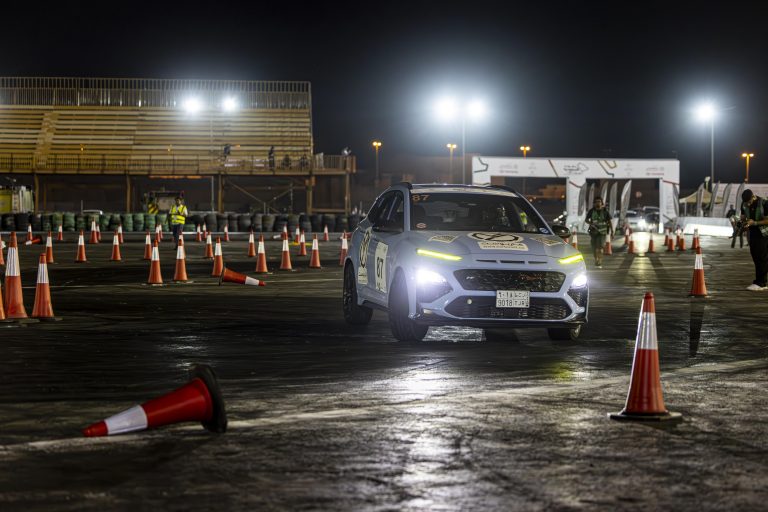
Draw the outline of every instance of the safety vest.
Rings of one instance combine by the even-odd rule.
[[[148,206],[148,213],[151,214],[157,214],[159,211],[157,204],[153,203]]]
[[[185,224],[185,219],[188,214],[186,206],[184,205],[179,206],[173,205],[170,210],[171,224]]]
[[[755,210],[755,217],[756,218],[752,219],[750,210],[751,210],[749,206],[745,203],[742,204],[742,214],[744,214],[747,219],[751,219],[757,222],[763,220],[764,216],[764,209],[766,200],[757,196],[757,202]],[[757,227],[763,237],[768,237],[768,225],[760,225],[754,227]]]
[[[610,220],[610,216],[605,208],[598,210],[592,207],[587,216],[587,222],[596,228],[596,234],[604,235],[608,233],[608,228]]]

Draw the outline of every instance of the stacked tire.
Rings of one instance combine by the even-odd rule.
[[[77,223],[76,222],[76,215],[70,212],[66,212],[62,214],[62,226],[64,231],[72,232],[76,230]]]
[[[271,232],[275,230],[276,218],[275,214],[262,214],[262,232]]]

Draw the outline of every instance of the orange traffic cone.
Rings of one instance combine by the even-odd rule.
[[[203,226],[202,232],[203,234],[203,241],[208,234],[207,225],[204,221]]]
[[[250,257],[255,257],[256,255],[256,250],[254,238],[254,233],[252,229],[251,228],[249,235],[248,249],[248,253],[247,256]]]
[[[680,251],[684,251],[686,250],[685,237],[684,233],[679,233],[678,238],[678,250]]]
[[[282,239],[285,240],[289,240],[287,228],[287,225],[284,225],[283,228],[282,235]]]
[[[220,237],[217,237],[215,246],[213,270],[211,276],[216,277],[220,276],[224,269],[223,256],[221,241]]]
[[[188,278],[186,270],[185,251],[183,237],[180,235],[177,248],[176,263],[175,271],[173,279],[174,282],[187,282]]]
[[[228,226],[229,225],[225,224],[224,229],[224,242],[229,242],[230,240],[229,235]]]
[[[669,236],[666,240],[666,248],[667,246],[666,252],[674,252],[675,250],[675,243],[676,243],[672,236],[670,231]]]
[[[606,236],[606,241],[604,247],[604,255],[612,255],[612,242],[611,238],[612,238],[610,233],[609,232]]]
[[[63,226],[61,225],[58,226],[57,237],[57,241],[63,241]]]
[[[5,265],[5,261],[3,253],[3,246],[2,237],[0,233],[0,265],[4,266]]]
[[[317,235],[313,235],[312,248],[311,258],[309,268],[320,269],[321,267],[319,251]]]
[[[226,268],[225,268],[220,275],[219,284],[220,285],[224,282],[230,282],[244,285],[257,286],[264,286],[267,284],[265,282],[254,278],[249,277],[244,274],[239,273]]]
[[[205,428],[211,432],[222,433],[226,431],[227,421],[224,402],[213,370],[208,365],[198,365],[191,372],[192,380],[182,387],[170,393],[131,408],[111,417],[93,424],[82,431],[85,437],[107,436],[143,430],[186,421],[200,421]]]
[[[46,320],[56,320],[53,312],[50,293],[50,288],[47,269],[47,255],[44,253],[40,255],[35,298],[32,315],[32,318],[36,318]]]
[[[628,395],[624,409],[619,413],[609,415],[610,419],[621,420],[652,421],[678,421],[682,419],[682,414],[669,412],[664,405],[660,376],[654,298],[652,292],[646,292],[641,309]]]
[[[119,223],[117,232],[118,236],[118,240],[119,244],[124,244],[123,228],[121,223],[120,225]]]
[[[346,233],[345,233],[342,239],[340,255],[339,262],[339,266],[343,266],[348,252],[348,244],[347,240]]]
[[[196,224],[196,241],[198,242],[202,242],[202,233],[199,224]]]
[[[162,233],[161,228],[158,224],[155,229],[155,240],[158,244],[159,245],[162,241]]]
[[[92,244],[97,244],[99,243],[98,236],[96,230],[96,222],[92,220],[91,226],[89,243]]]
[[[48,265],[54,263],[53,248],[52,242],[53,240],[51,232],[49,231],[47,236],[46,243],[46,261]]]
[[[25,245],[29,245],[40,244],[42,243],[42,239],[39,237],[34,237],[30,240],[26,240],[25,243]]]
[[[212,259],[214,258],[213,247],[210,233],[206,233],[206,246],[205,250],[204,259]]]
[[[306,256],[307,254],[306,247],[306,243],[304,231],[302,229],[299,239],[299,249],[298,256]]]
[[[297,226],[295,230],[294,239],[293,243],[297,245],[300,243],[300,230],[298,226]]]
[[[268,269],[266,259],[264,240],[263,233],[260,237],[258,245],[258,256],[256,268],[255,273],[268,273]]]
[[[665,231],[665,237],[663,245],[666,247],[667,245],[668,247],[669,237],[670,239],[669,232],[670,232],[669,228],[666,228]]]
[[[627,252],[630,254],[634,254],[635,252],[634,242],[632,233],[630,232],[629,236],[628,247]]]
[[[119,235],[116,230],[113,237],[113,242],[112,253],[109,261],[121,261],[121,255],[119,241]]]
[[[97,241],[100,243],[102,239],[101,236],[100,225],[97,221],[96,226],[96,231]]]
[[[8,319],[23,319],[28,317],[23,302],[22,287],[18,254],[17,240],[15,232],[11,231],[8,248],[7,261],[7,266],[5,276],[5,291],[4,304],[6,315]]]
[[[650,253],[655,253],[655,250],[653,233],[649,233],[649,243],[647,252]]]
[[[0,321],[6,321],[6,315],[5,315],[2,292],[0,286]]]
[[[700,249],[699,231],[698,228],[695,228],[694,231],[692,243],[691,250],[695,250]]]
[[[163,283],[160,264],[158,244],[156,240],[153,244],[152,249],[149,278],[148,279],[147,284],[152,285],[162,285]]]
[[[32,226],[30,225],[28,225],[28,227],[26,239],[25,241],[27,242],[31,242],[32,241],[34,237],[33,238]]]
[[[87,262],[86,255],[84,238],[84,234],[81,229],[78,239],[78,244],[75,262],[78,263]]]
[[[571,244],[574,248],[578,249],[578,240],[577,233],[575,230],[573,233],[572,241],[571,239]]]
[[[708,295],[706,290],[703,265],[703,258],[700,246],[696,251],[696,255],[693,275],[692,286],[689,296],[700,297],[704,297]]]
[[[627,246],[629,245],[631,229],[627,226],[625,226],[625,231],[624,229],[625,237],[624,245]]]
[[[283,239],[282,254],[281,265],[279,270],[286,271],[293,271],[291,264],[289,249],[288,244],[288,239]]]
[[[148,230],[146,231],[145,244],[144,256],[143,259],[146,260],[151,260],[152,250],[152,243],[150,233]]]
[[[329,235],[327,225],[324,225],[323,237],[323,241],[325,242],[329,241]]]

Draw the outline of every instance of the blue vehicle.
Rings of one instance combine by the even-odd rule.
[[[484,328],[487,339],[505,339],[511,328],[546,328],[552,340],[576,340],[587,320],[589,294],[585,262],[580,252],[562,240],[571,234],[565,226],[550,227],[525,197],[505,187],[491,187],[400,183],[385,190],[376,200],[365,218],[354,231],[344,268],[343,313],[347,322],[356,325],[368,324],[374,308],[387,312],[393,336],[400,341],[421,341],[431,325],[458,325]]]

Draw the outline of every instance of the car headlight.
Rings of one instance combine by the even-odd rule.
[[[452,288],[447,281],[442,275],[435,271],[419,267],[416,271],[415,278],[417,285],[417,298],[418,302],[429,303],[433,302],[442,296],[452,291]]]
[[[451,261],[458,261],[462,259],[462,257],[446,253],[424,249],[417,249],[416,253],[420,256],[423,256]]]
[[[420,285],[437,285],[442,284],[447,282],[445,278],[437,272],[423,268],[419,268],[416,272],[416,282]]]
[[[647,225],[646,221],[644,219],[640,219],[637,223],[638,227],[641,228],[645,228]]]
[[[586,286],[588,282],[587,275],[583,273],[581,273],[576,276],[573,280],[571,286],[571,288],[582,288]]]
[[[584,260],[583,254],[579,253],[574,255],[558,259],[559,263],[564,264],[571,264],[579,262]]]

